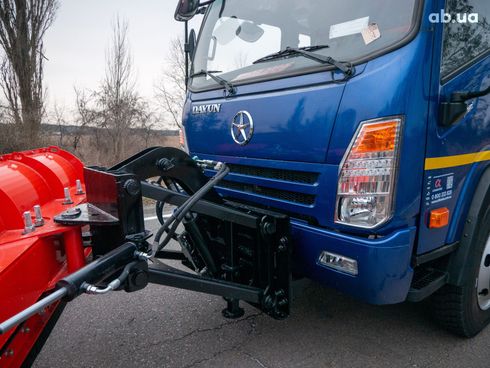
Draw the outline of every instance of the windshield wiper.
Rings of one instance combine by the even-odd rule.
[[[300,55],[323,64],[328,64],[334,66],[343,73],[346,79],[352,77],[355,73],[355,69],[353,65],[349,63],[338,61],[331,57],[312,52],[312,51],[327,48],[330,46],[326,45],[315,45],[317,46],[312,46],[297,48],[288,47],[285,49],[275,53],[266,56],[256,60],[253,64],[261,63],[279,59],[285,57],[289,56]]]
[[[236,89],[234,85],[230,82],[226,80],[225,79],[215,75],[217,73],[223,73],[220,71],[210,71],[202,70],[200,71],[195,73],[190,76],[190,78],[205,76],[208,76],[226,89],[227,92],[232,95],[236,94]]]
[[[289,56],[294,54],[299,54],[299,51],[306,51],[307,52],[314,51],[331,47],[328,45],[314,45],[316,46],[311,46],[296,48],[287,47],[286,49],[267,55],[253,62],[253,64],[255,64],[265,62],[272,60],[275,60],[282,57]],[[298,51],[297,53],[293,51]]]

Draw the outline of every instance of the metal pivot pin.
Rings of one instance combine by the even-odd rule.
[[[41,206],[39,205],[35,205],[34,208],[35,215],[35,219],[34,223],[35,227],[39,227],[44,225],[45,224],[44,219],[42,215]]]
[[[76,195],[82,195],[86,193],[83,190],[83,189],[82,185],[81,180],[77,179],[76,182]]]
[[[64,188],[64,199],[63,204],[66,205],[73,204],[73,200],[72,200],[69,188],[67,187],[68,188]]]
[[[35,227],[32,221],[32,219],[30,211],[27,211],[23,213],[24,225],[24,230],[23,234],[27,234],[31,233],[35,231]]]

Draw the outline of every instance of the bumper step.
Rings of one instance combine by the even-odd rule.
[[[434,293],[446,284],[448,279],[449,274],[446,272],[432,268],[420,268],[415,270],[415,273],[413,281],[407,297],[407,301],[416,302],[422,301]]]

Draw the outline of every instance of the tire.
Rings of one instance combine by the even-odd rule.
[[[490,206],[482,209],[475,235],[470,246],[469,267],[465,267],[462,286],[447,285],[431,297],[431,308],[434,319],[443,327],[451,332],[464,337],[474,337],[490,323]]]

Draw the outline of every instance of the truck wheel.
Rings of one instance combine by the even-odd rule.
[[[479,224],[476,228],[477,233],[471,246],[473,256],[468,261],[470,263],[466,269],[464,277],[464,284],[461,286],[447,285],[438,292],[432,298],[432,310],[434,317],[443,327],[456,334],[466,337],[473,337],[489,324],[490,320],[490,207],[483,211],[483,215],[479,220]]]

